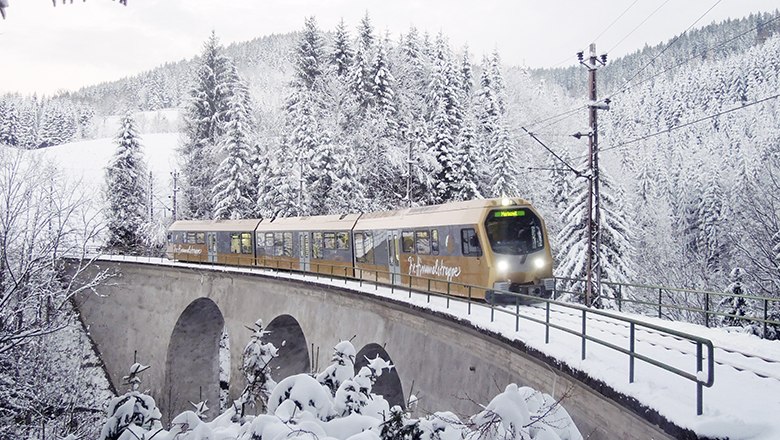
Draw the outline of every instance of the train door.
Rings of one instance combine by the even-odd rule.
[[[306,271],[311,271],[310,262],[311,257],[310,238],[310,233],[304,232],[299,234],[299,250],[300,266],[301,270]]]
[[[388,264],[391,279],[394,284],[403,285],[401,274],[400,261],[400,246],[399,248],[400,231],[397,230],[387,231]]]
[[[215,232],[208,232],[206,239],[207,243],[208,263],[217,263],[217,241]]]

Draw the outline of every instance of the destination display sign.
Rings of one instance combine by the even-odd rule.
[[[495,218],[514,217],[520,217],[525,216],[526,213],[525,210],[506,210],[502,211],[497,211],[493,213],[493,217]]]

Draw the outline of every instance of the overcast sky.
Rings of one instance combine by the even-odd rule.
[[[77,88],[138,73],[168,61],[176,61],[196,55],[212,28],[224,44],[276,33],[285,33],[301,29],[306,16],[315,15],[321,30],[333,30],[342,16],[352,31],[367,11],[378,31],[389,31],[394,39],[411,25],[434,34],[442,30],[456,49],[467,43],[477,63],[482,54],[497,48],[506,64],[548,67],[574,62],[574,54],[595,39],[599,53],[609,50],[612,59],[642,47],[645,43],[654,44],[667,40],[684,30],[718,1],[716,0],[450,0],[129,0],[127,8],[109,0],[91,0],[53,7],[51,0],[10,0],[6,21],[0,20],[0,92],[45,93]],[[778,7],[777,0],[721,0],[695,27],[700,27],[715,21],[746,16],[752,12],[771,11]]]

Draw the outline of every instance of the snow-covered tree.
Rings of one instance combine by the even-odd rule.
[[[272,343],[262,341],[269,332],[264,330],[263,321],[258,319],[255,323],[255,330],[244,350],[242,370],[246,378],[247,384],[240,397],[237,406],[241,407],[245,404],[259,405],[262,409],[268,405],[268,399],[276,384],[271,375],[270,362],[278,356],[278,350]]]
[[[183,113],[183,141],[179,151],[182,161],[183,188],[186,217],[196,219],[209,218],[213,212],[212,199],[212,190],[214,183],[215,149],[224,131],[224,123],[232,86],[232,73],[229,60],[222,53],[222,48],[214,32],[203,46],[203,51],[194,73],[192,84]]]
[[[744,271],[738,267],[732,270],[729,274],[729,279],[730,283],[726,289],[728,296],[724,296],[719,302],[719,307],[726,315],[721,318],[721,323],[723,326],[736,327],[743,327],[751,323],[747,320],[742,318],[748,315],[748,304],[744,297],[746,294],[743,284]]]
[[[110,163],[106,169],[106,176],[105,197],[107,202],[106,211],[108,234],[106,245],[110,248],[124,252],[138,252],[142,249],[143,240],[142,229],[148,220],[147,173],[140,138],[137,132],[132,114],[128,112],[122,119],[121,126],[116,138],[117,149]]]
[[[352,62],[353,53],[349,41],[349,36],[343,18],[339,23],[336,29],[333,42],[333,47],[331,55],[331,64],[334,66],[336,75],[343,77],[347,75]]]
[[[354,346],[348,341],[341,341],[335,346],[331,361],[332,363],[316,377],[317,381],[322,385],[330,389],[332,395],[335,395],[341,384],[354,377],[354,363],[357,352]]]
[[[144,440],[151,439],[162,430],[161,413],[152,397],[139,391],[141,380],[139,374],[150,367],[135,363],[130,368],[129,374],[122,379],[131,386],[130,390],[121,396],[112,399],[109,403],[107,410],[107,419],[104,425],[99,440],[116,440],[134,438]]]
[[[508,128],[505,123],[501,123],[493,131],[488,149],[489,153],[489,161],[492,172],[492,176],[489,189],[489,195],[493,197],[512,196],[517,196],[519,193],[516,180],[518,175],[517,155],[513,148],[512,141],[509,136]]]
[[[240,79],[237,79],[225,115],[226,120],[225,133],[221,139],[216,157],[222,159],[216,171],[216,182],[212,190],[213,194],[212,204],[214,208],[213,218],[222,219],[237,219],[249,217],[254,211],[256,190],[253,180],[254,171],[252,165],[253,143],[251,109],[246,106],[248,101],[245,90],[240,86]]]

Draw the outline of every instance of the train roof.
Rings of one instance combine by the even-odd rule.
[[[355,226],[356,230],[390,229],[401,228],[431,227],[436,226],[476,224],[482,220],[486,209],[516,206],[531,207],[530,202],[520,198],[507,199],[513,204],[508,206],[504,205],[504,199],[497,198],[495,199],[480,199],[429,206],[416,207],[398,210],[369,213],[363,214]]]
[[[170,231],[214,232],[249,232],[255,230],[260,221],[259,219],[245,219],[241,220],[187,220],[174,222],[169,228]]]
[[[273,220],[265,219],[257,226],[257,232],[289,231],[287,230],[308,231],[328,231],[351,230],[360,215],[361,214],[349,214],[345,215],[331,215],[319,216],[297,217],[287,217],[277,218]]]

